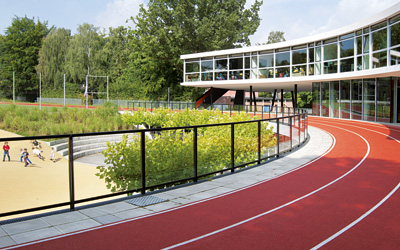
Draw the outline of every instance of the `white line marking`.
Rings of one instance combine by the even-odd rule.
[[[362,138],[367,145],[367,152],[361,161],[354,167],[343,175],[327,184],[307,194],[278,207],[275,208],[247,219],[231,225],[198,237],[164,248],[164,250],[172,249],[181,246],[191,243],[222,232],[238,226],[266,215],[288,206],[296,202],[304,199],[324,189],[342,179],[348,175],[360,166],[366,159],[370,152],[370,145],[366,139],[360,135],[352,131],[345,129],[336,127],[336,126],[324,124],[324,125],[333,127],[350,132]]]
[[[315,250],[320,248],[328,243],[345,232],[352,227],[362,220],[377,209],[379,207],[397,191],[400,187],[400,182],[388,195],[372,208],[365,213],[360,217],[347,226],[330,237],[316,246],[311,249],[314,250]]]

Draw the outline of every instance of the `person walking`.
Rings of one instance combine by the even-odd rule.
[[[54,164],[55,162],[55,154],[54,147],[50,148],[52,149],[51,152],[50,156],[50,160],[52,160]]]
[[[3,149],[4,153],[3,158],[3,163],[5,160],[6,154],[8,158],[8,161],[10,161],[9,151],[10,149],[10,145],[9,147],[7,140],[5,143],[4,141]]]
[[[23,155],[25,162],[25,167],[26,167],[29,165],[28,160],[30,163],[29,157],[28,159],[29,155],[29,152],[28,154],[27,148],[24,148],[24,152]]]
[[[20,161],[22,164],[24,157],[24,151],[21,147],[20,149]],[[32,163],[28,157],[27,160],[29,163],[29,164],[33,164]]]

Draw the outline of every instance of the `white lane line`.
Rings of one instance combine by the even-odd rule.
[[[83,233],[113,226],[149,217],[161,214],[180,209],[194,205],[225,196],[262,184],[278,178],[290,173],[301,169],[319,160],[332,151],[336,144],[336,138],[330,133],[322,129],[316,128],[326,133],[331,136],[333,142],[329,149],[325,152],[316,158],[298,167],[273,177],[269,179],[260,181],[238,189],[208,198],[197,201],[176,207],[164,210],[150,214],[146,215],[139,216],[134,218],[122,220],[117,222],[90,228],[68,233],[55,236],[33,241],[12,246],[3,249],[6,250],[13,249],[25,246],[32,245],[48,241],[75,235]]]
[[[304,199],[326,188],[347,176],[361,165],[366,159],[370,152],[370,145],[366,139],[360,135],[352,131],[346,129],[331,125],[323,124],[324,125],[333,127],[350,132],[362,138],[367,145],[367,152],[361,161],[354,167],[343,175],[327,184],[307,194],[278,207],[275,208],[247,219],[231,225],[209,233],[200,236],[180,243],[164,248],[164,250],[172,249],[178,247],[200,240],[205,238],[222,232],[238,226],[266,215],[288,206],[294,203]],[[317,122],[312,122],[315,123]]]
[[[330,237],[319,244],[312,248],[312,250],[315,250],[320,248],[328,243],[345,232],[352,227],[362,220],[377,209],[378,208],[387,200],[399,189],[400,185],[400,182],[392,191],[377,204],[372,208],[365,213],[360,217],[347,226]]]

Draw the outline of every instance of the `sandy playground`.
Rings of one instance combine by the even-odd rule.
[[[56,163],[50,160],[51,147],[44,142],[39,141],[41,144],[43,152],[40,154],[46,158],[42,160],[37,157],[33,156],[31,142],[27,140],[25,141],[9,141],[11,162],[7,157],[3,163],[3,152],[2,147],[5,142],[0,142],[1,148],[0,171],[0,213],[13,211],[42,206],[69,201],[68,161],[57,152],[55,153]],[[98,171],[95,166],[74,162],[75,180],[75,199],[81,199],[111,193],[106,187],[105,181],[94,175]],[[33,164],[24,167],[24,162],[20,162],[20,148],[27,148],[29,153],[29,157]],[[0,138],[15,137],[20,136],[3,130],[0,130]],[[1,220],[29,215],[27,214],[7,217],[0,217]],[[37,213],[49,212],[51,210],[45,210]],[[58,210],[63,208],[52,209]]]

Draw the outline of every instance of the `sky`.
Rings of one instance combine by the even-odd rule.
[[[396,0],[265,0],[259,13],[262,19],[258,30],[250,38],[252,44],[266,42],[270,31],[277,30],[285,32],[286,41],[333,30],[365,19],[389,8],[400,1]],[[70,29],[74,35],[80,24],[88,23],[103,29],[110,27],[127,26],[134,27],[133,21],[128,21],[131,16],[137,16],[140,4],[147,3],[147,0],[67,0],[63,1],[57,0],[0,0],[0,34],[4,34],[7,27],[11,25],[14,16],[33,18],[48,22],[49,26]],[[248,0],[246,6],[250,6],[255,0]]]

